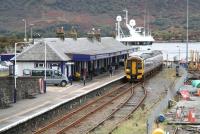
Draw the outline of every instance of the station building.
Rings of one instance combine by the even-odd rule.
[[[61,71],[61,73],[67,76],[75,76],[79,75],[94,76],[107,71],[109,66],[113,66],[117,69],[118,66],[123,65],[124,61],[128,56],[130,52],[137,51],[137,48],[132,47],[123,45],[123,44],[116,40],[112,37],[103,37],[99,39],[93,38],[47,38],[36,40],[34,44],[28,47],[23,51],[17,55],[16,62],[17,67],[16,70],[18,76],[23,76],[24,70],[26,69],[45,68],[45,52],[46,54],[46,58],[47,68],[55,69]],[[46,45],[46,50],[45,48]]]

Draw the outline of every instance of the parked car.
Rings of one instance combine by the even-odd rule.
[[[60,71],[51,69],[46,69],[46,84],[49,85],[59,85],[63,87],[65,87],[69,82],[68,78],[66,77],[68,76],[64,76]],[[45,69],[41,68],[43,69],[27,69],[23,70],[23,75],[26,76],[33,76],[31,77],[38,76],[45,77]]]

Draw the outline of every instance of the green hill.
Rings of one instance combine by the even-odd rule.
[[[111,34],[114,30],[115,24],[115,17],[120,14],[120,15],[124,15],[123,9],[127,8],[129,12],[129,18],[134,18],[136,21],[138,26],[143,26],[145,11],[146,8],[146,14],[149,14],[149,22],[151,31],[157,39],[164,40],[177,39],[182,40],[185,38],[186,20],[186,0],[1,0],[0,9],[0,36],[9,36],[16,35],[23,36],[24,26],[23,18],[27,19],[29,24],[34,22],[35,26],[33,28],[35,32],[41,33],[43,37],[50,36],[55,36],[55,30],[57,26],[64,26],[65,29],[68,30],[73,26],[77,26],[76,27],[80,33],[80,36],[84,36],[85,33],[93,27],[100,28],[103,36],[107,36]],[[189,27],[190,39],[194,39],[199,40],[200,30],[200,0],[189,0]],[[29,34],[30,27],[27,25]]]

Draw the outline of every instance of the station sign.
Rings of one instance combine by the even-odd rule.
[[[109,54],[98,54],[100,55],[96,55],[96,59],[101,59],[109,57]]]
[[[74,65],[76,63],[72,62],[67,62],[66,65]]]

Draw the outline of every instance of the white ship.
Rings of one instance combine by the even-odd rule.
[[[139,47],[142,50],[147,50],[151,49],[152,44],[155,40],[154,39],[151,35],[149,31],[147,33],[144,27],[136,27],[136,23],[134,19],[128,20],[128,12],[127,10],[123,10],[126,12],[125,21],[125,25],[129,32],[129,35],[125,35],[123,31],[121,26],[122,18],[121,16],[117,16],[116,19],[117,23],[116,24],[116,40],[120,41],[121,42],[126,45],[135,46]]]

